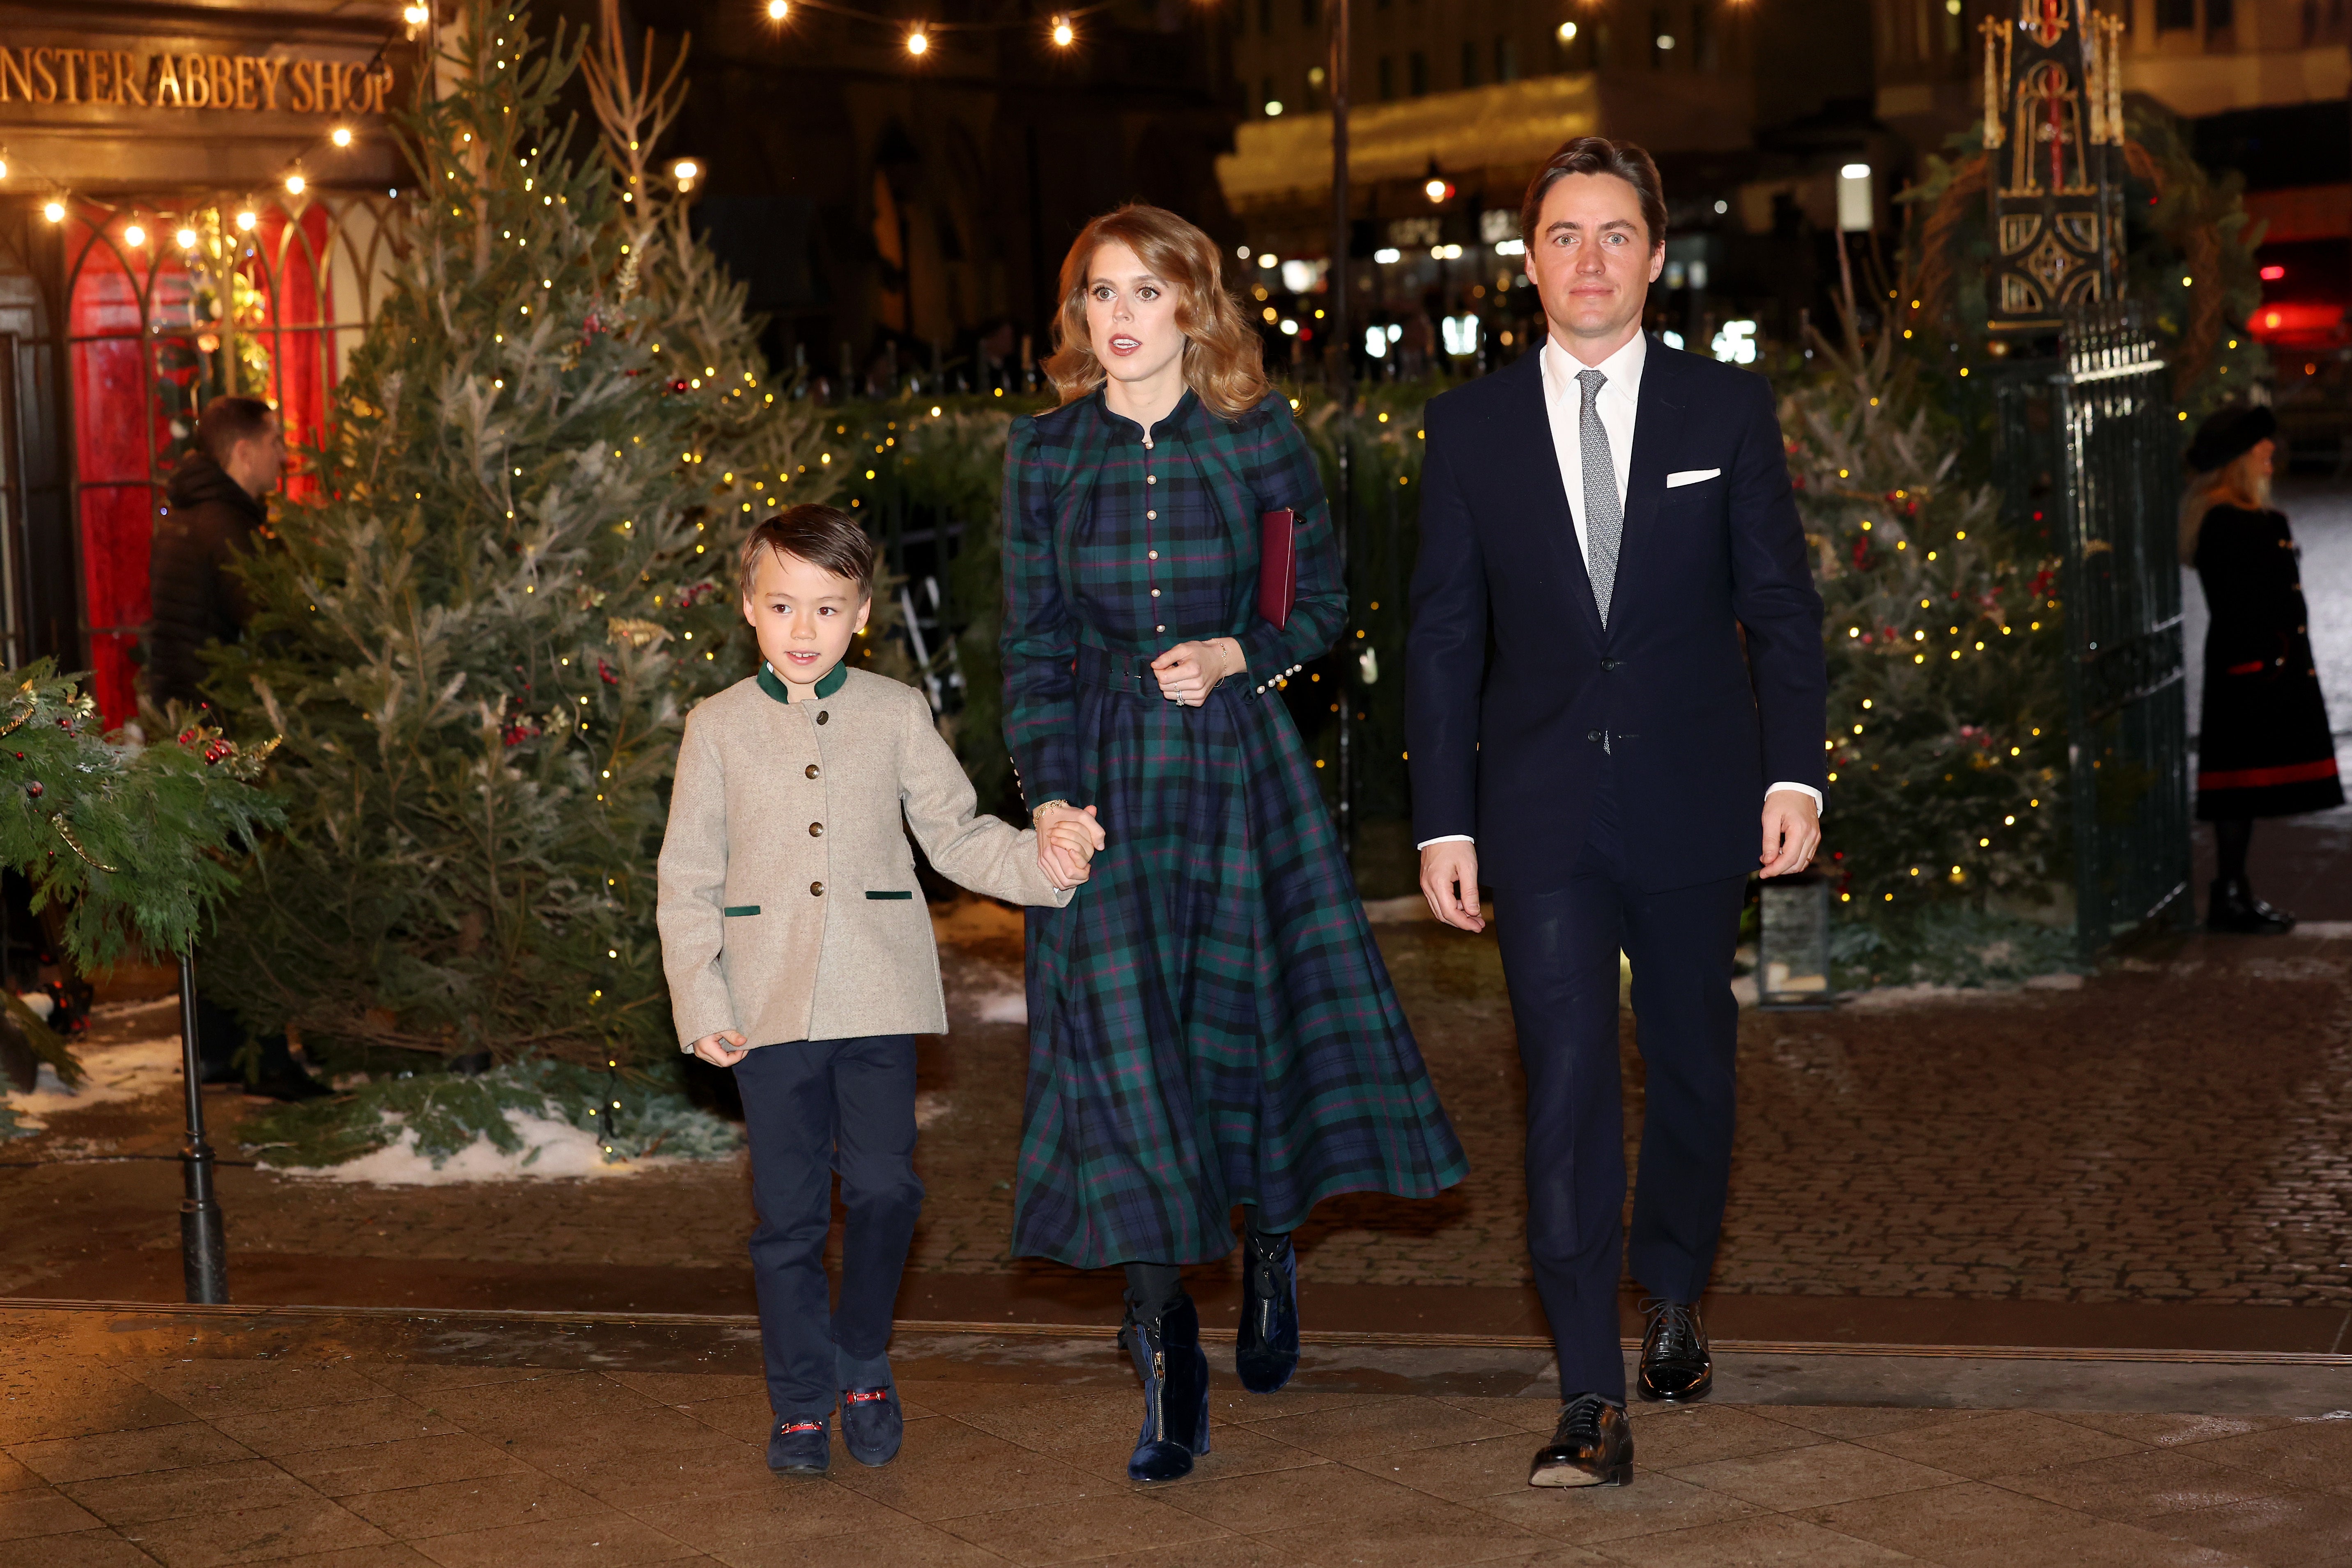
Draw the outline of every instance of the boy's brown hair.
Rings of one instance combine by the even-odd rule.
[[[740,593],[748,601],[755,585],[757,566],[764,550],[793,557],[857,584],[860,597],[870,596],[875,570],[875,549],[872,542],[850,513],[828,505],[808,503],[793,506],[758,523],[744,542],[740,558]]]

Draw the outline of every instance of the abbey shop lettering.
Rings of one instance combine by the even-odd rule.
[[[0,103],[74,104],[320,114],[381,113],[394,79],[390,67],[330,59],[30,46],[0,46]]]

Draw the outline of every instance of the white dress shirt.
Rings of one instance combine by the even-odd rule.
[[[1608,438],[1621,511],[1627,491],[1641,380],[1647,355],[1646,334],[1637,331],[1626,343],[1597,364],[1588,366],[1561,346],[1559,338],[1548,335],[1538,354],[1549,425],[1580,556],[1590,569],[1590,544],[1586,531],[1580,428],[1583,391],[1576,377],[1583,369],[1599,369],[1607,379],[1595,398],[1595,410]],[[1771,784],[1766,792],[1797,791],[1811,798],[1818,811],[1825,805],[1820,790],[1791,781]],[[1439,842],[1472,840],[1471,835],[1446,835],[1422,841],[1418,847]]]

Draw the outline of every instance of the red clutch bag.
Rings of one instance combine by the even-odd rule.
[[[1257,596],[1257,611],[1261,618],[1282,629],[1295,604],[1297,587],[1296,521],[1294,509],[1284,508],[1261,514],[1261,556]]]

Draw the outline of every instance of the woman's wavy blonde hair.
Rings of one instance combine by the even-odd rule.
[[[1126,245],[1150,272],[1176,289],[1175,322],[1187,340],[1181,355],[1184,381],[1212,412],[1229,420],[1256,405],[1272,389],[1264,371],[1263,343],[1222,281],[1219,249],[1200,228],[1166,209],[1140,204],[1122,206],[1091,220],[1072,246],[1060,270],[1061,303],[1055,321],[1056,351],[1043,365],[1065,405],[1090,394],[1106,380],[1106,373],[1090,344],[1085,300],[1093,258],[1105,243]]]

